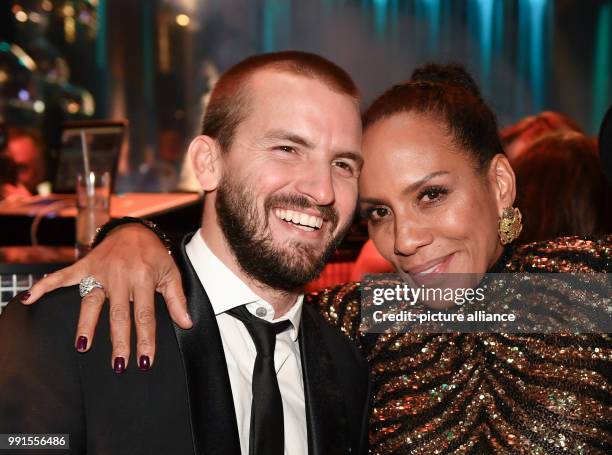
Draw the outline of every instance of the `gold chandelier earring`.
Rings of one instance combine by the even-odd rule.
[[[502,215],[499,221],[499,225],[498,232],[502,246],[508,244],[518,238],[522,230],[522,215],[518,208],[508,207],[503,210]]]

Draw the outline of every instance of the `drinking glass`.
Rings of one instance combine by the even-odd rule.
[[[96,229],[106,223],[110,218],[110,176],[108,172],[92,172],[87,175],[80,173],[77,176],[77,206],[76,229],[76,246],[80,257],[87,253],[91,242],[96,232]]]

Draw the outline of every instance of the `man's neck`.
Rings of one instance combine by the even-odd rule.
[[[275,312],[275,320],[288,312],[298,299],[299,293],[276,289],[262,283],[254,279],[249,275],[245,273],[238,263],[235,256],[231,250],[222,234],[216,230],[205,229],[203,225],[200,234],[207,246],[216,257],[222,262],[254,292],[273,307]]]

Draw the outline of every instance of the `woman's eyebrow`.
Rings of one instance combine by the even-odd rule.
[[[427,175],[418,181],[411,184],[406,187],[401,193],[405,195],[411,193],[415,191],[420,187],[432,179],[441,175],[449,174],[449,171],[438,171]],[[386,203],[383,199],[377,198],[370,198],[360,197],[358,202],[360,204],[364,203],[376,205],[383,205]]]
[[[449,171],[438,171],[433,173],[429,174],[423,178],[407,186],[401,193],[405,195],[413,192],[432,179],[441,175],[449,174]]]
[[[360,197],[358,201],[358,204],[365,204],[380,205],[384,205],[385,203],[382,199],[374,198],[364,198]]]

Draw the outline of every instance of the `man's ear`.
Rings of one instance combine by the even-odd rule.
[[[516,195],[516,180],[514,172],[507,157],[502,154],[498,154],[492,158],[489,169],[489,180],[492,186],[493,194],[497,204],[498,212],[500,216],[505,208],[513,206]]]
[[[189,147],[188,152],[196,177],[200,184],[204,192],[214,191],[218,185],[222,175],[222,169],[221,150],[217,141],[209,136],[201,135],[193,139]]]

